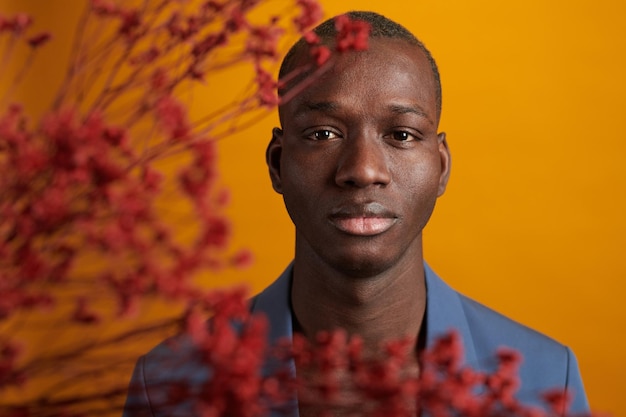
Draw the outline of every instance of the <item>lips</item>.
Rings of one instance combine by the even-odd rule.
[[[397,221],[399,217],[388,211],[381,203],[371,203],[340,206],[333,210],[329,218],[330,223],[338,229],[346,234],[358,236],[372,236],[383,233],[392,227]]]

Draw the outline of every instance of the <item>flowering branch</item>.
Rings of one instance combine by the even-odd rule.
[[[407,340],[388,341],[381,357],[366,357],[361,340],[341,331],[321,333],[313,345],[297,334],[287,345],[267,346],[267,320],[250,314],[245,290],[207,292],[192,280],[201,272],[248,265],[252,256],[246,251],[229,251],[231,227],[223,212],[229,196],[218,181],[216,140],[256,120],[259,114],[293,98],[333,65],[335,53],[367,49],[369,26],[344,16],[336,19],[337,36],[333,50],[307,29],[322,16],[316,0],[292,0],[296,14],[272,15],[260,24],[253,18],[263,0],[212,0],[194,3],[170,0],[133,1],[91,0],[79,22],[68,68],[47,114],[34,121],[24,106],[10,102],[15,86],[25,80],[37,51],[51,38],[46,32],[28,36],[32,20],[28,15],[0,16],[0,40],[5,39],[1,61],[5,69],[19,47],[31,48],[25,63],[10,79],[11,86],[0,102],[0,258],[0,392],[2,416],[71,416],[119,413],[125,396],[128,368],[138,353],[134,342],[145,336],[161,337],[178,329],[188,334],[213,376],[194,393],[184,380],[170,387],[168,401],[194,400],[195,410],[202,415],[241,417],[262,416],[275,407],[289,412],[296,392],[302,408],[314,413],[404,417],[428,412],[432,416],[494,417],[498,416],[549,417],[565,414],[569,399],[566,392],[549,392],[544,395],[549,411],[527,408],[515,399],[519,354],[504,350],[497,353],[499,367],[492,373],[476,372],[462,365],[460,337],[452,332],[417,358]],[[196,118],[181,97],[185,90],[206,83],[215,72],[246,63],[255,74],[236,101]],[[270,69],[278,58],[279,40],[290,31],[303,36],[313,59],[276,81]],[[43,353],[15,341],[19,331],[32,332],[38,319],[47,327],[55,323],[55,336],[62,342],[63,330],[78,329],[82,340],[46,345]],[[167,208],[169,201],[180,201],[194,221],[194,234],[185,238],[172,224]],[[297,376],[285,370],[265,377],[261,371],[267,355],[276,350],[279,360],[295,361]],[[137,315],[142,304],[175,311],[145,325],[119,320]],[[165,159],[175,157],[180,169],[172,179],[162,173]],[[290,86],[279,99],[275,91]],[[30,383],[33,391],[17,391]]]
[[[301,34],[322,15],[318,4],[311,0],[283,0],[294,8],[259,23],[261,0],[229,0],[188,3],[170,0],[134,1],[91,0],[80,19],[67,71],[48,112],[39,120],[34,120],[23,105],[10,103],[15,86],[25,81],[37,51],[52,37],[46,33],[27,35],[33,20],[26,13],[0,17],[1,62],[5,69],[21,47],[32,50],[27,60],[8,81],[12,86],[0,100],[0,221],[0,396],[11,398],[16,389],[30,382],[31,395],[20,394],[21,401],[6,401],[12,413],[26,415],[73,415],[74,410],[119,409],[124,396],[127,377],[110,378],[118,367],[112,359],[104,360],[109,366],[94,365],[113,343],[119,353],[139,335],[161,335],[180,324],[180,306],[204,304],[206,291],[194,284],[193,278],[203,271],[246,266],[252,260],[249,252],[229,250],[230,225],[223,212],[229,193],[218,184],[216,141],[243,124],[232,124],[248,113],[266,112],[278,103],[268,68],[275,65],[280,38],[289,33]],[[192,86],[202,86],[216,71],[242,64],[249,65],[258,75],[236,101],[212,114],[195,117],[180,96]],[[54,342],[39,355],[35,345],[24,348],[13,340],[18,333],[35,334],[34,322],[40,319],[61,329],[77,328],[86,341],[64,347]],[[138,315],[140,305],[162,299],[173,312],[165,322],[139,326],[118,319]],[[173,228],[166,203],[176,199],[195,223],[190,237]],[[111,387],[107,394],[75,393],[81,379],[89,376],[97,388]],[[163,168],[174,155],[181,163],[173,179],[162,174]],[[127,371],[137,352],[117,358]],[[118,328],[106,339],[99,334],[113,322]]]

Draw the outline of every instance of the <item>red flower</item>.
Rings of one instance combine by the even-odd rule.
[[[228,32],[232,33],[237,32],[245,28],[249,27],[249,23],[245,17],[244,13],[243,6],[233,8],[231,12],[229,17],[224,26]]]
[[[225,32],[219,32],[217,33],[212,33],[208,35],[201,40],[194,44],[192,51],[192,55],[197,58],[200,58],[205,56],[210,52],[219,46],[225,45],[228,39]]]
[[[25,13],[17,13],[14,17],[10,19],[4,18],[0,15],[0,32],[5,31],[12,31],[15,36],[18,36],[25,32],[28,27],[32,24],[32,17]]]
[[[229,322],[231,319],[244,320],[250,315],[247,297],[248,291],[247,287],[243,286],[239,286],[228,290],[216,290],[204,295],[203,304],[207,310],[214,312],[216,317]]]
[[[161,67],[155,69],[150,78],[150,88],[156,91],[160,91],[167,87],[169,82],[169,78],[165,69]]]
[[[60,222],[65,221],[70,213],[70,204],[68,200],[72,197],[63,186],[55,186],[45,189],[41,196],[32,206],[32,216],[45,228],[51,228],[55,226]]]
[[[182,140],[187,138],[190,131],[190,126],[187,118],[186,107],[171,96],[164,96],[157,101],[155,108],[158,120],[170,137],[171,139]]]
[[[359,20],[351,20],[348,15],[340,15],[335,18],[335,26],[337,31],[336,48],[337,52],[344,52],[349,50],[360,51],[368,49],[368,39],[371,28],[369,23]]]
[[[329,48],[323,45],[319,45],[321,46],[316,46],[311,49],[311,54],[314,58],[316,63],[318,66],[322,66],[324,64],[329,60],[331,56],[331,52]]]
[[[293,20],[295,24],[297,29],[301,32],[312,26],[318,22],[323,16],[323,11],[320,5],[317,0],[297,0],[296,3],[301,9],[300,14]]]
[[[307,44],[311,45],[315,45],[319,44],[321,40],[319,36],[316,33],[312,31],[308,31],[303,35],[303,39],[305,40]]]
[[[76,306],[74,311],[72,315],[72,320],[79,323],[86,324],[98,324],[101,320],[100,315],[91,310],[85,297],[81,297],[76,300]]]
[[[204,221],[204,227],[197,242],[198,246],[204,248],[208,247],[225,248],[231,234],[231,224],[224,218],[209,216]]]
[[[209,0],[204,3],[203,8],[205,10],[207,10],[213,12],[220,12],[224,9],[225,5],[217,1],[213,0]]]
[[[129,63],[132,65],[145,65],[149,64],[159,57],[160,53],[159,49],[153,46],[129,59]]]
[[[106,155],[104,154],[97,154],[89,161],[91,162],[90,166],[92,170],[92,178],[95,184],[99,186],[104,186],[117,181],[124,179],[126,172],[124,168],[115,162]]]
[[[219,416],[226,414],[236,417],[250,417],[260,415],[266,410],[261,401],[264,386],[260,371],[265,361],[265,354],[267,330],[267,322],[264,317],[250,316],[246,298],[246,290],[225,291],[213,293],[205,306],[216,313],[208,324],[197,309],[192,309],[188,314],[186,320],[186,328],[201,353],[204,361],[212,369],[212,376],[203,386],[198,396],[194,396],[196,411],[203,415]],[[233,320],[237,320],[236,328],[233,328]]]
[[[243,249],[239,251],[232,257],[230,262],[232,266],[236,268],[243,269],[248,267],[252,265],[254,261],[254,257],[253,253],[248,250]]]
[[[456,331],[452,331],[447,334],[437,339],[433,346],[425,355],[424,361],[435,366],[446,372],[450,373],[459,369],[463,355],[462,343],[460,337]]]
[[[256,79],[258,87],[258,96],[262,106],[273,107],[279,103],[279,99],[276,92],[277,83],[274,79],[271,74],[259,66],[257,66],[256,71]]]
[[[151,192],[158,192],[161,188],[161,184],[163,180],[163,175],[155,169],[149,166],[145,166],[142,171],[142,182],[145,189]]]
[[[118,9],[116,5],[112,1],[104,0],[92,0],[91,3],[92,10],[98,15],[103,16],[112,16],[118,13]]]
[[[559,389],[554,389],[546,392],[542,393],[542,397],[549,407],[552,412],[556,415],[565,415],[567,412],[571,403],[572,398],[570,392]]]
[[[274,60],[278,58],[278,42],[284,30],[281,28],[270,24],[266,26],[258,26],[251,28],[246,45],[246,52],[252,55],[254,59],[259,60],[264,57],[267,57]]]
[[[41,46],[47,42],[51,39],[51,34],[48,32],[43,32],[41,33],[36,35],[29,38],[27,42],[28,42],[31,47],[36,48]]]
[[[127,39],[132,40],[138,35],[138,30],[141,24],[141,20],[139,10],[122,10],[118,13],[121,19],[121,25],[118,32],[125,36]]]
[[[511,373],[516,373],[522,361],[522,356],[518,351],[508,348],[501,348],[496,352],[496,356],[498,360],[501,370]]]
[[[166,27],[170,35],[170,36],[184,40],[188,38],[188,34],[184,29],[181,23],[181,17],[179,11],[174,11],[166,24]]]
[[[127,143],[128,139],[127,131],[125,129],[117,127],[108,126],[103,129],[102,135],[104,139],[111,145],[116,146],[124,145]]]

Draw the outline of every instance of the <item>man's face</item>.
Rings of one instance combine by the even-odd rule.
[[[276,128],[267,154],[273,188],[283,196],[287,210],[296,227],[296,256],[322,262],[349,275],[367,276],[379,273],[393,266],[415,266],[416,260],[421,260],[421,233],[431,214],[438,196],[444,192],[449,172],[449,155],[444,134],[437,135],[437,116],[434,82],[431,68],[423,52],[417,47],[400,40],[372,38],[368,51],[337,56],[335,64],[309,87],[281,108],[282,131]]]

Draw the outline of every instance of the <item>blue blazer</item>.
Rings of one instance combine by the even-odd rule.
[[[525,404],[543,406],[539,394],[549,389],[569,389],[574,396],[571,413],[589,413],[589,408],[575,356],[569,348],[470,299],[452,289],[425,264],[425,274],[427,293],[426,322],[426,347],[431,346],[436,338],[454,329],[461,336],[464,347],[464,363],[477,371],[492,372],[497,365],[494,354],[498,348],[505,346],[516,350],[522,354],[523,360],[519,370],[521,385],[516,397]],[[132,377],[124,413],[125,417],[150,416],[193,416],[193,405],[188,401],[166,406],[169,386],[174,382],[185,381],[189,388],[189,395],[199,394],[199,386],[210,377],[210,372],[194,354],[193,344],[184,336],[178,336],[161,344],[139,359]],[[290,306],[290,290],[292,270],[291,264],[277,280],[252,300],[251,311],[266,314],[269,324],[269,343],[273,344],[282,339],[292,337],[292,312]],[[265,375],[271,373],[278,364],[268,360],[264,370]],[[294,402],[292,417],[298,417],[297,406]],[[285,416],[277,412],[276,416]]]

